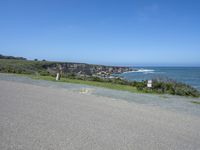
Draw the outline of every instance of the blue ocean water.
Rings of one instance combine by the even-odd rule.
[[[138,81],[150,79],[161,78],[166,78],[171,79],[188,84],[194,87],[199,90],[200,90],[200,67],[133,67],[138,70],[137,71],[129,72],[118,75],[128,80],[134,81],[134,80]]]

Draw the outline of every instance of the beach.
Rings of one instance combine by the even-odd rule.
[[[80,149],[88,150],[92,149],[97,150],[104,149],[114,150],[118,149],[129,150],[135,149],[146,150],[174,149],[189,150],[198,150],[200,146],[200,117],[197,115],[193,115],[177,111],[173,111],[154,106],[141,104],[113,98],[100,96],[73,91],[63,88],[53,88],[49,86],[44,86],[12,81],[0,80],[0,149],[20,149],[24,150],[39,149],[64,149],[75,150]]]

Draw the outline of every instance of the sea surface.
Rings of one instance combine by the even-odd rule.
[[[138,70],[137,71],[129,72],[118,75],[119,76],[124,78],[125,79],[133,81],[135,80],[138,81],[151,79],[162,78],[166,79],[165,78],[174,80],[188,84],[194,87],[200,91],[200,67],[133,67]]]

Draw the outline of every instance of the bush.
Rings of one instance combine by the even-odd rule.
[[[99,82],[103,82],[103,80],[101,78],[97,77],[90,77],[90,80],[93,81]]]
[[[146,81],[138,82],[135,81],[135,83],[134,81],[132,85],[136,87],[137,89],[141,91],[146,89],[147,83]]]
[[[131,82],[120,78],[113,78],[115,79],[111,79],[111,82],[116,84],[127,85],[131,85]]]
[[[42,76],[48,76],[49,74],[49,72],[45,71],[41,71],[38,73]]]
[[[186,84],[175,82],[177,81],[167,81],[153,80],[152,88],[147,88],[147,81],[137,82],[133,82],[133,86],[134,86],[140,91],[146,92],[149,93],[153,93],[170,94],[184,96],[200,97],[200,92],[194,88]]]

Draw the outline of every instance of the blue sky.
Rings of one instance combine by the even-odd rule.
[[[106,0],[0,0],[0,54],[18,56],[22,56],[31,59],[37,58],[42,59],[64,61],[82,62],[99,64],[120,65],[136,65],[179,66],[200,66],[200,0]]]

